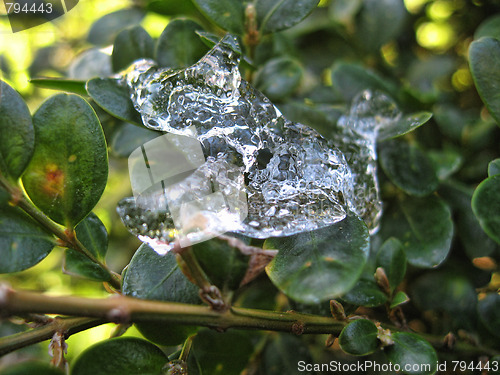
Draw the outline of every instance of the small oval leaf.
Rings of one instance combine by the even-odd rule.
[[[32,156],[35,142],[35,133],[30,112],[27,105],[19,94],[14,89],[4,82],[0,80],[0,172],[5,175],[17,180],[24,171]]]
[[[405,303],[409,302],[410,298],[409,297],[405,292],[401,291],[398,291],[394,296],[391,302],[390,307],[392,309]]]
[[[405,374],[418,375],[430,375],[436,373],[437,360],[438,360],[436,352],[430,344],[416,334],[401,332],[393,332],[391,337],[395,344],[388,346],[384,351],[391,363],[399,365],[401,369],[404,369]]]
[[[23,184],[31,200],[45,213],[52,219],[61,224],[72,228],[82,220],[93,208],[99,200],[107,182],[108,169],[107,148],[103,132],[98,119],[94,111],[86,101],[80,97],[72,94],[60,94],[50,98],[42,104],[33,117],[36,137],[35,151],[23,177]]]
[[[241,35],[244,31],[244,8],[242,0],[192,0],[206,17],[223,29],[233,33]]]
[[[263,92],[267,97],[273,101],[279,101],[291,95],[299,86],[303,75],[303,69],[299,63],[294,59],[287,57],[282,57],[270,60],[257,72],[254,83],[255,87]]]
[[[134,26],[121,31],[117,36],[114,43],[112,55],[112,63],[113,71],[117,72],[126,68],[137,59],[144,58],[153,58],[154,54],[154,44],[153,40],[146,30],[140,26]]]
[[[168,361],[168,357],[156,346],[145,340],[133,337],[119,337],[100,342],[88,348],[75,360],[72,370],[72,375],[117,375],[130,374],[153,375],[160,375],[163,367]]]
[[[97,45],[106,46],[112,44],[116,36],[124,27],[128,27],[134,25],[139,24],[146,14],[137,8],[131,8],[129,9],[123,9],[107,14],[96,21],[92,26],[89,32],[87,39],[90,43]]]
[[[372,307],[379,306],[383,304],[387,301],[387,296],[383,292],[373,280],[368,280],[360,279],[349,292],[342,296],[342,300],[351,304],[359,306]]]
[[[482,228],[488,235],[488,236],[500,245],[500,174],[496,174],[486,179],[476,188],[472,198],[472,209]]]
[[[258,0],[255,4],[260,32],[264,34],[279,31],[290,28],[300,22],[316,8],[320,0]]]
[[[380,248],[377,255],[377,266],[382,267],[384,270],[388,279],[392,290],[393,290],[400,284],[404,277],[406,272],[406,263],[407,261],[403,246],[399,240],[393,237],[391,237],[384,242]]]
[[[298,302],[307,303],[316,303],[339,296],[351,289],[360,276],[368,255],[369,243],[369,233],[363,220],[350,213],[343,221],[327,227],[313,231],[282,238],[273,238],[266,240],[264,247],[278,249],[279,252],[275,258],[266,268],[266,272],[274,284],[287,295]]]
[[[0,273],[8,273],[21,271],[35,265],[47,256],[55,245],[53,238],[48,234],[35,222],[23,212],[20,209],[7,206],[2,208],[0,215]]]
[[[87,81],[74,79],[56,78],[50,78],[40,77],[40,78],[32,78],[29,82],[40,88],[51,89],[61,91],[65,91],[70,93],[74,93],[79,95],[84,96],[88,95],[85,86]]]
[[[381,141],[398,137],[406,134],[414,130],[429,121],[433,114],[429,112],[418,112],[407,115],[405,115],[400,119],[392,123],[388,126],[382,128],[377,135],[377,140]]]
[[[339,337],[339,345],[344,352],[354,355],[366,355],[375,352],[378,348],[378,340],[377,338],[378,330],[374,323],[366,319],[360,319],[352,322],[344,327]]]
[[[490,177],[495,175],[500,174],[500,158],[499,158],[490,162],[488,166],[488,176]]]
[[[484,324],[488,331],[497,337],[500,337],[500,295],[495,293],[491,293],[484,298],[478,302],[478,313],[481,320]]]
[[[163,133],[134,125],[129,123],[124,123],[111,135],[111,152],[115,155],[121,157],[129,157],[134,150],[151,140],[155,138],[163,135]]]

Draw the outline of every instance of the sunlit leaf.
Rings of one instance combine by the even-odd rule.
[[[74,93],[79,95],[86,96],[87,92],[85,87],[86,81],[82,80],[59,78],[49,78],[41,77],[31,79],[30,82],[36,86],[41,88],[50,89],[69,92],[70,93]]]
[[[192,0],[206,17],[225,30],[237,34],[243,34],[244,30],[244,8],[242,0]]]

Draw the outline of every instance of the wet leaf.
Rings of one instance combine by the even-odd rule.
[[[354,305],[360,306],[371,307],[379,306],[383,304],[387,301],[387,296],[383,292],[373,280],[361,279],[354,286],[349,292],[342,296],[342,300]]]
[[[368,255],[369,235],[365,224],[359,217],[349,214],[343,221],[327,227],[313,231],[281,238],[273,238],[266,240],[264,247],[278,249],[279,253],[266,269],[269,277],[278,288],[291,298],[304,303],[316,303],[339,296],[351,289],[360,276]]]
[[[196,32],[202,32],[203,28],[197,23],[188,19],[175,19],[170,21],[160,36],[157,42],[155,56],[159,66],[173,68],[185,68],[197,62],[208,50],[206,46],[202,41]]]
[[[402,369],[406,366],[411,369],[417,369],[414,371],[405,371],[406,374],[416,375],[421,374],[434,374],[436,370],[436,366],[438,358],[436,352],[430,344],[416,334],[401,332],[393,332],[391,337],[394,342],[394,344],[384,349],[384,351],[390,361],[394,364],[398,364]]]
[[[391,237],[384,242],[380,248],[377,255],[377,266],[382,267],[384,270],[388,279],[392,290],[393,290],[400,284],[404,277],[406,272],[406,255],[404,251],[403,246],[399,240],[393,237]]]
[[[391,181],[398,187],[410,195],[419,196],[425,196],[432,193],[437,189],[439,182],[432,162],[423,151],[420,150],[417,146],[411,145],[405,142],[395,141],[387,141],[379,152],[380,164],[382,168]]]
[[[446,258],[450,249],[453,232],[453,224],[449,207],[440,199],[435,196],[430,196],[425,198],[407,198],[399,204],[399,209],[393,209],[388,211],[384,216],[381,228],[381,234],[383,238],[395,237],[399,239],[403,245],[404,250],[409,263],[417,267],[432,268],[442,263]]]
[[[475,215],[479,221],[480,225],[490,238],[500,244],[500,175],[498,174],[485,179],[476,189],[472,198],[472,208]]]
[[[112,44],[117,34],[124,28],[139,24],[145,15],[142,11],[136,8],[131,8],[129,9],[123,9],[107,14],[96,21],[92,26],[89,32],[87,39],[89,42],[96,45],[105,46]]]
[[[74,79],[56,78],[50,78],[40,77],[40,78],[32,78],[29,82],[40,88],[51,89],[61,91],[65,91],[70,93],[74,93],[82,96],[86,96],[87,92],[85,86],[87,81]]]
[[[233,33],[241,35],[244,31],[244,8],[242,0],[192,0],[206,17],[223,29]]]
[[[138,125],[142,124],[141,118],[138,112],[136,111],[130,98],[129,91],[127,87],[121,85],[117,79],[105,78],[95,78],[88,81],[86,87],[89,95],[100,107],[113,116],[124,121]]]
[[[160,375],[163,367],[168,361],[167,356],[156,346],[145,340],[133,337],[120,337],[106,340],[98,343],[85,350],[74,362],[72,369],[72,375],[119,375],[130,374],[153,375]]]
[[[476,87],[483,101],[491,114],[500,125],[500,92],[498,88],[500,85],[500,41],[493,38],[485,37],[471,43],[469,50],[469,64]]]
[[[107,148],[103,132],[96,114],[87,102],[80,97],[72,94],[60,94],[50,98],[42,104],[33,117],[36,137],[35,151],[23,177],[23,183],[27,193],[33,202],[54,221],[69,227],[73,227],[81,221],[93,208],[99,200],[107,182],[108,169]]]
[[[129,157],[134,150],[151,140],[162,135],[162,133],[128,123],[124,123],[117,131],[113,133],[111,140],[111,149],[114,155],[121,157]]]
[[[35,222],[23,212],[19,208],[8,207],[2,207],[0,214],[0,273],[8,273],[21,271],[35,265],[47,256],[55,245],[53,238],[48,234]]]
[[[258,25],[260,31],[264,34],[279,31],[290,28],[301,21],[317,7],[319,0],[257,0],[255,3],[257,13]]]
[[[35,134],[29,109],[22,98],[14,89],[4,82],[0,80],[0,173],[10,177],[14,180],[18,179],[24,171],[32,156],[35,142]]]
[[[366,319],[359,319],[350,323],[344,327],[339,337],[339,344],[342,350],[347,353],[353,355],[366,355],[375,352],[379,347],[377,336],[378,330],[374,323]]]
[[[303,75],[303,69],[299,63],[299,62],[292,58],[286,57],[280,57],[268,61],[256,74],[254,83],[255,87],[263,92],[267,97],[273,101],[279,101],[291,95],[299,86]]]
[[[484,298],[478,302],[478,310],[479,316],[484,325],[488,330],[489,332],[497,337],[500,337],[500,295],[495,293],[491,293]]]
[[[150,35],[140,26],[134,26],[121,31],[117,36],[114,42],[112,57],[112,63],[113,71],[118,72],[126,68],[136,60],[143,58],[153,58],[154,54],[154,42]]]
[[[411,114],[407,115],[404,115],[400,120],[393,123],[389,126],[385,127],[378,133],[377,138],[378,141],[383,141],[389,139],[395,138],[406,134],[414,130],[429,121],[433,114],[429,112],[419,112]]]

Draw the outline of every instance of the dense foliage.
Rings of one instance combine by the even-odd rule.
[[[500,373],[500,275],[497,267],[500,256],[500,15],[494,1],[310,0],[142,0],[99,19],[90,27],[84,50],[68,69],[70,76],[56,79],[35,76],[39,72],[57,68],[33,69],[32,85],[62,91],[46,99],[33,114],[13,86],[1,81],[0,116],[0,271],[12,285],[0,287],[0,355],[51,338],[52,366],[46,364],[37,350],[20,349],[24,357],[37,360],[0,367],[1,374],[168,374],[283,374],[328,372],[322,364],[347,365],[362,362],[391,366],[367,369],[367,373],[433,374],[445,364],[448,373]],[[161,134],[145,128],[125,89],[109,78],[140,58],[153,58],[163,67],[182,68],[196,63],[227,31],[239,37],[243,50],[242,75],[275,103],[288,119],[312,126],[327,138],[333,138],[338,118],[346,112],[353,98],[365,89],[381,92],[393,99],[406,115],[378,143],[378,172],[384,208],[379,231],[371,235],[360,217],[351,214],[333,226],[284,238],[228,240],[220,237],[162,257],[143,243],[125,263],[127,246],[138,246],[124,230],[113,211],[118,200],[130,193],[110,178],[127,179],[126,159],[135,148]],[[106,299],[61,299],[17,289],[26,272],[47,257],[54,248],[63,249],[63,272],[78,278],[102,282],[108,292],[125,296]],[[67,365],[64,350],[68,335],[110,322],[118,324],[113,337],[90,346]],[[167,27],[155,39],[140,25],[146,15],[160,16]],[[141,335],[120,337],[133,323]],[[112,203],[98,206],[104,192]],[[111,56],[100,48],[113,44]]]

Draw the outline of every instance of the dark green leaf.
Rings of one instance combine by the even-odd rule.
[[[380,163],[385,173],[393,183],[408,194],[416,196],[425,196],[432,193],[437,189],[439,182],[432,162],[423,151],[420,150],[417,146],[398,141],[387,141],[379,152]]]
[[[366,355],[372,353],[378,349],[378,340],[377,338],[378,330],[374,323],[366,319],[360,319],[352,322],[345,326],[339,337],[339,345],[344,352],[354,355]]]
[[[172,68],[184,68],[193,64],[199,60],[208,50],[206,46],[202,41],[196,32],[203,31],[203,28],[196,22],[186,19],[174,19],[168,23],[158,40],[156,48],[156,60],[160,66]]]
[[[139,248],[132,259],[123,278],[122,290],[124,294],[136,298],[197,304],[201,303],[196,286],[188,281],[179,268],[174,254],[170,253],[163,256],[156,253],[149,245],[143,244]],[[189,335],[196,329],[189,326],[181,326],[172,324],[144,323],[135,324],[145,337],[161,345],[178,345]]]
[[[223,29],[233,33],[241,35],[244,31],[244,8],[242,0],[193,0],[203,14],[209,19]]]
[[[377,266],[383,268],[389,281],[392,291],[400,284],[404,277],[406,272],[406,255],[404,251],[403,246],[399,240],[393,237],[387,239],[380,248],[377,255]]]
[[[96,263],[93,262],[84,255],[77,251],[72,249],[66,249],[65,254],[63,269],[64,273],[71,275],[79,276],[93,280],[97,281],[101,281],[105,282],[110,280],[110,274],[104,269]]]
[[[72,370],[72,375],[87,375],[91,374],[96,375],[160,375],[163,367],[168,361],[167,356],[156,346],[145,340],[133,337],[120,337],[106,340],[98,343],[88,348],[75,360]]]
[[[106,185],[108,172],[107,148],[102,129],[95,113],[88,103],[80,97],[72,94],[60,94],[50,98],[42,104],[33,117],[36,139],[35,151],[31,161],[23,177],[23,184],[32,201],[53,220],[68,227],[73,227],[81,221],[93,208],[99,200]]]
[[[306,345],[299,337],[289,334],[280,334],[266,346],[262,358],[261,366],[264,374],[267,375],[271,375],[296,374],[301,373],[298,364],[303,363],[308,364],[313,362],[313,359]]]
[[[408,295],[404,292],[402,291],[400,291],[396,293],[391,302],[390,307],[392,309],[394,309],[396,307],[408,302],[410,299]]]
[[[360,10],[364,0],[333,0],[330,5],[329,12],[331,18],[337,22],[342,24],[346,24],[352,23],[352,21],[357,12]]]
[[[500,158],[498,159],[496,159],[490,162],[488,166],[488,176],[491,177],[495,175],[500,174]]]
[[[197,334],[193,341],[193,349],[195,354],[204,373],[212,375],[239,375],[245,368],[253,351],[253,347],[249,338],[246,334],[236,331],[230,331],[221,333],[211,330],[204,329]]]
[[[463,157],[459,151],[445,148],[441,150],[433,150],[428,152],[428,155],[434,164],[437,176],[440,181],[446,180],[446,179],[459,170],[462,165],[463,161]]]
[[[300,302],[307,303],[316,303],[339,296],[351,289],[360,276],[368,255],[369,245],[369,235],[365,223],[358,217],[350,213],[343,221],[327,227],[313,231],[282,238],[273,238],[266,240],[265,247],[280,250],[273,261],[266,268],[268,275],[275,285],[287,295]]]
[[[385,44],[398,36],[401,30],[407,15],[406,9],[403,0],[364,0],[362,9],[358,17],[356,35],[358,41],[367,51],[376,51]]]
[[[472,209],[482,228],[493,240],[500,244],[500,175],[498,174],[485,179],[477,188],[474,193],[472,200]]]
[[[114,43],[112,57],[112,63],[113,71],[118,72],[128,67],[133,62],[141,58],[153,58],[154,54],[154,42],[150,35],[140,26],[134,26],[121,31],[117,36]]]
[[[54,242],[51,236],[41,229],[39,225],[17,208],[8,207],[2,207],[0,215],[0,273],[4,273],[17,272],[31,267],[39,262],[47,256],[54,246]]]
[[[265,34],[282,30],[287,29],[295,25],[301,21],[317,7],[319,0],[257,0],[255,4],[260,32]]]
[[[399,204],[399,210],[389,210],[384,216],[381,231],[382,238],[388,238],[393,236],[399,239],[403,245],[408,262],[413,265],[419,267],[430,268],[435,267],[442,263],[446,258],[450,249],[453,232],[453,224],[449,207],[440,199],[435,196],[431,196],[424,198],[407,198]]]
[[[247,270],[249,257],[242,254],[240,250],[232,247],[224,239],[214,238],[214,239],[193,245],[192,247],[198,261],[212,283],[222,290],[226,289],[233,290],[238,288]],[[249,241],[245,241],[247,245]]]
[[[28,361],[26,362],[18,363],[9,367],[2,369],[1,374],[4,375],[64,375],[63,371],[47,363],[41,362]]]
[[[384,304],[387,300],[386,296],[377,285],[373,280],[368,280],[360,279],[355,285],[349,292],[342,296],[342,300],[354,305],[361,306],[369,307],[373,307],[378,306]]]
[[[122,9],[112,13],[107,14],[98,20],[92,25],[87,38],[90,43],[97,45],[106,46],[112,44],[117,34],[124,28],[139,24],[144,17],[145,14],[141,10],[134,8]]]
[[[279,101],[291,95],[299,86],[303,75],[303,69],[299,63],[295,59],[287,57],[283,57],[270,60],[258,71],[255,77],[254,85],[268,97],[273,101]]]
[[[443,331],[458,328],[465,328],[472,329],[474,325],[474,315],[476,307],[477,296],[474,287],[471,283],[464,275],[460,275],[445,271],[439,271],[425,274],[416,279],[412,286],[411,291],[412,300],[422,311],[429,310],[433,310],[441,312],[446,312],[452,322],[453,326],[449,327],[442,327]]]
[[[346,102],[350,102],[355,96],[366,89],[379,90],[389,94],[390,96],[395,97],[397,93],[395,86],[375,73],[359,65],[340,62],[334,64],[331,72],[331,76],[333,87],[344,99]]]
[[[496,39],[500,39],[500,15],[497,14],[490,17],[483,21],[476,30],[474,34],[474,39],[479,39],[483,37],[491,37]]]
[[[0,172],[16,180],[22,175],[32,156],[35,142],[35,135],[30,112],[22,97],[12,88],[4,82],[0,80]]]
[[[31,79],[30,82],[36,86],[41,88],[50,89],[69,92],[70,93],[74,93],[82,96],[86,96],[87,92],[85,86],[87,81],[73,79],[40,77]]]
[[[420,112],[407,115],[403,116],[402,118],[381,129],[377,136],[377,140],[380,141],[398,137],[406,134],[410,132],[424,124],[432,117],[432,113],[428,112]]]
[[[124,123],[117,131],[113,133],[111,141],[111,149],[114,155],[121,157],[129,157],[132,152],[137,148],[151,140],[163,134],[163,133],[151,130],[146,128],[133,125],[134,124]]]
[[[181,1],[177,0],[153,0],[148,2],[146,10],[169,16],[184,15],[192,14],[197,12],[197,10],[193,4],[191,0],[185,0]]]
[[[472,42],[469,48],[469,64],[476,87],[483,101],[491,114],[500,125],[500,92],[498,88],[500,85],[500,41],[492,38],[482,38],[479,40]]]
[[[484,298],[478,302],[478,310],[479,316],[483,323],[490,333],[500,338],[500,295],[495,293],[491,293]]]
[[[86,86],[88,94],[100,107],[113,116],[124,121],[138,125],[142,124],[142,121],[139,112],[136,111],[131,100],[128,88],[120,84],[118,79],[104,78],[95,78],[88,81]]]
[[[394,342],[394,344],[388,347],[384,351],[390,361],[394,364],[398,364],[403,369],[407,365],[409,370],[404,371],[407,374],[417,375],[420,374],[435,374],[438,359],[436,352],[430,344],[416,334],[401,332],[393,332],[391,337]]]

